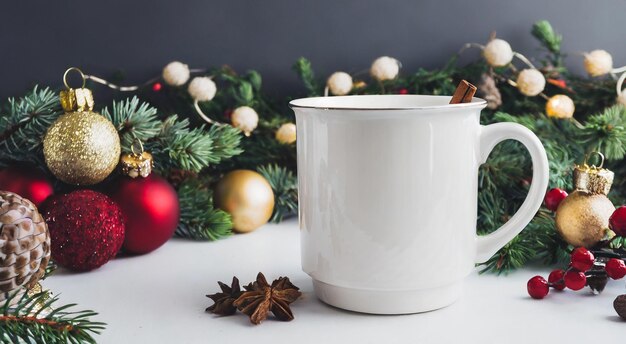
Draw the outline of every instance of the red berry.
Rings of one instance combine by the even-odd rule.
[[[615,258],[611,258],[606,264],[605,269],[609,277],[616,280],[616,279],[620,279],[626,276],[626,265],[623,260]]]
[[[622,237],[626,237],[626,206],[621,206],[614,211],[609,220],[609,226],[612,231],[617,235]]]
[[[152,90],[155,92],[157,92],[161,90],[162,88],[162,84],[159,82],[155,82],[152,86]]]
[[[570,261],[571,266],[580,271],[585,272],[589,270],[593,266],[595,258],[593,254],[590,251],[583,247],[579,247],[574,250],[571,254],[571,263]]]
[[[564,270],[560,269],[556,269],[558,270],[553,270],[550,274],[548,278],[549,285],[558,290],[562,290],[565,288],[565,284],[563,278],[564,274]]]
[[[548,294],[549,290],[548,282],[544,278],[540,276],[534,276],[528,281],[527,285],[527,289],[528,293],[532,298],[537,299],[542,299]]]
[[[558,207],[562,200],[566,198],[568,195],[568,193],[561,189],[557,188],[553,188],[548,191],[545,196],[544,201],[546,208],[552,211],[556,211]]]
[[[579,271],[572,269],[565,273],[564,280],[565,286],[568,288],[576,291],[582,289],[586,284],[586,277],[584,272]]]
[[[408,94],[408,90],[405,88],[403,88],[399,90],[398,93],[399,94],[403,95]]]

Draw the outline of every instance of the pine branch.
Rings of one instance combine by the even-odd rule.
[[[89,319],[98,314],[90,310],[78,311],[67,311],[76,304],[71,304],[60,306],[55,305],[58,301],[57,297],[50,298],[48,290],[30,296],[25,293],[19,296],[16,292],[8,298],[0,308],[0,343],[95,343],[94,335],[98,334],[105,329],[105,324],[101,322],[94,322]]]
[[[39,166],[43,166],[42,147],[43,138],[47,129],[62,113],[57,94],[48,88],[40,89],[36,86],[33,90],[17,100],[12,98],[8,100],[8,105],[0,116],[0,163],[5,164],[16,161],[32,162]]]
[[[589,117],[585,125],[581,135],[581,139],[585,144],[589,145],[590,149],[602,152],[608,160],[619,160],[623,159],[626,152],[626,108],[622,106],[614,106],[604,110],[603,112]]]
[[[240,130],[229,125],[214,125],[209,129],[208,136],[213,140],[212,151],[212,155],[210,161],[210,163],[216,164],[240,154],[244,151],[240,146],[242,136]]]
[[[275,202],[274,211],[271,218],[272,222],[281,222],[285,217],[297,214],[298,208],[297,180],[293,173],[287,169],[271,163],[270,165],[260,166],[257,170],[267,179],[273,190],[275,197]]]
[[[127,99],[123,101],[113,102],[110,112],[107,106],[102,111],[102,115],[111,121],[118,131],[120,136],[122,146],[125,151],[130,151],[130,147],[136,137],[143,143],[154,137],[159,133],[161,123],[157,116],[157,109],[144,102],[140,104],[136,96],[131,99]]]
[[[533,26],[532,31],[532,35],[540,41],[544,47],[546,47],[551,53],[559,55],[561,51],[562,36],[554,31],[551,25],[547,20],[541,20],[536,22]]]
[[[232,220],[229,214],[221,210],[213,208],[212,192],[197,179],[186,179],[178,187],[178,194],[180,206],[180,220],[176,232],[176,236],[198,240],[216,240],[232,235]]]
[[[309,96],[318,96],[322,95],[320,86],[318,82],[315,77],[310,61],[303,57],[300,57],[295,63],[292,68],[301,78]]]

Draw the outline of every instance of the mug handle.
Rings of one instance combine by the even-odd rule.
[[[479,160],[480,164],[485,163],[492,149],[499,143],[507,139],[513,139],[522,143],[529,152],[532,160],[533,170],[532,182],[526,199],[512,218],[495,231],[489,234],[481,236],[476,235],[477,241],[476,263],[482,263],[487,261],[500,249],[520,233],[533,218],[541,205],[547,188],[549,176],[549,166],[545,150],[540,141],[534,133],[522,125],[514,123],[497,123],[481,127],[480,133]]]

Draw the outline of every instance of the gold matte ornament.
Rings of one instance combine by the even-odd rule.
[[[601,157],[601,162],[599,167],[587,165],[586,160],[583,165],[576,165],[574,172],[574,182],[576,190],[568,195],[558,206],[555,220],[557,230],[563,239],[572,246],[578,247],[583,246],[588,248],[592,247],[607,236],[610,232],[608,228],[610,217],[616,208],[607,197],[613,180],[613,172],[602,167],[604,157],[601,153],[593,152]]]
[[[235,170],[224,176],[217,186],[215,192],[214,199],[216,206],[231,214],[233,222],[233,228],[236,232],[243,233],[250,232],[267,223],[271,217],[274,207],[274,193],[268,181],[259,173],[249,170]]]
[[[59,117],[49,128],[44,138],[43,147],[46,164],[55,177],[66,183],[78,185],[90,185],[99,183],[107,177],[117,166],[121,150],[119,136],[116,129],[111,122],[101,115],[93,111],[93,97],[89,89],[84,88],[85,78],[82,72],[76,68],[70,68],[65,72],[64,81],[67,89],[60,93],[61,104],[66,113]],[[78,71],[83,79],[83,87],[74,90],[68,86],[66,78],[68,73],[73,70]]]

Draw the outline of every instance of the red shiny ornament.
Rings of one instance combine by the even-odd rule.
[[[609,226],[612,231],[617,235],[622,237],[626,237],[626,206],[620,206],[614,211],[609,220]]]
[[[565,286],[568,288],[576,291],[582,289],[586,284],[586,277],[584,272],[578,271],[574,269],[569,269],[565,274],[564,278]]]
[[[152,251],[163,245],[174,233],[178,224],[180,211],[177,193],[169,183],[161,177],[152,174],[146,178],[122,178],[110,196],[120,205],[126,220],[126,233],[123,248],[127,252],[135,254],[144,254]]]
[[[607,262],[605,266],[605,272],[606,270],[608,276],[613,279],[615,280],[623,278],[626,274],[626,265],[623,260],[615,258],[611,258]]]
[[[152,86],[152,90],[155,92],[159,92],[162,88],[162,84],[159,82],[155,82]]]
[[[556,269],[558,270],[554,270],[549,274],[548,281],[549,285],[558,290],[562,290],[565,288],[565,284],[563,279],[564,275],[564,270],[560,269]]]
[[[568,195],[568,193],[558,188],[553,188],[548,191],[545,196],[544,201],[546,208],[552,211],[556,211],[558,207],[562,200],[566,198]]]
[[[594,255],[590,251],[583,247],[578,247],[571,253],[570,264],[571,266],[580,271],[585,272],[589,270],[593,266],[595,258]]]
[[[23,166],[10,166],[0,171],[0,190],[9,191],[17,194],[24,198],[28,199],[38,207],[53,193],[52,183],[46,178],[45,174],[36,168],[31,166]]]
[[[547,281],[541,276],[534,276],[528,281],[527,285],[527,289],[528,293],[532,298],[537,299],[543,299],[549,292],[549,286]]]
[[[107,196],[91,190],[78,190],[68,194],[56,196],[45,204],[44,218],[48,226],[51,238],[51,250],[52,258],[57,264],[76,271],[88,271],[102,266],[115,256],[119,250],[124,240],[124,219],[120,207]]]
[[[403,88],[399,90],[398,93],[399,94],[403,95],[408,94],[408,90],[405,88]]]

